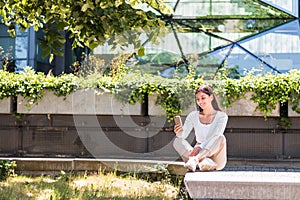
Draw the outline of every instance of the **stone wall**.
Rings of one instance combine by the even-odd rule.
[[[155,105],[155,97],[149,96],[147,103],[132,105],[122,103],[110,94],[95,95],[93,91],[79,91],[66,97],[58,97],[47,91],[46,96],[37,104],[32,104],[29,110],[26,106],[28,101],[21,97],[16,101],[9,99],[2,100],[0,111],[0,156],[39,157],[61,157],[134,158],[176,160],[180,158],[173,148],[172,143],[175,136],[173,132],[173,122],[166,119],[165,114],[159,105]],[[229,120],[225,131],[228,147],[228,156],[232,158],[266,158],[270,159],[293,158],[300,158],[300,128],[299,117],[295,116],[291,117],[292,127],[287,130],[280,128],[279,123],[280,109],[279,107],[267,118],[254,110],[252,105],[246,99],[238,102],[229,109],[223,109],[229,114]],[[196,108],[192,105],[181,114],[184,122],[186,114]],[[192,143],[194,139],[192,133],[188,140]]]
[[[179,158],[172,146],[172,142],[175,136],[173,132],[172,124],[163,117],[131,116],[93,115],[25,114],[18,116],[11,114],[0,114],[0,156],[35,157],[79,157],[88,158],[92,157],[99,158],[129,158],[175,160]],[[251,117],[230,117],[225,132],[227,140],[228,157],[233,158],[265,158],[270,159],[293,158],[300,158],[300,152],[299,148],[300,142],[300,128],[298,124],[298,117],[294,119],[292,129],[284,130],[277,128],[278,118]],[[192,144],[194,138],[190,135],[189,140]]]

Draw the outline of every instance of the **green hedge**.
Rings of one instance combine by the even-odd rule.
[[[299,94],[300,90],[300,71],[296,70],[293,70],[288,73],[275,75],[271,74],[267,74],[263,76],[250,74],[237,80],[235,79],[226,79],[221,87],[223,87],[223,91],[226,96],[226,100],[225,105],[229,106],[236,100],[244,96],[246,93],[251,92],[253,93],[251,99],[252,101],[257,103],[258,105],[257,109],[268,115],[271,111],[275,109],[278,103],[283,103],[290,102],[293,110],[299,113],[300,111],[298,107],[300,98]]]
[[[223,107],[229,107],[237,100],[244,97],[245,93],[252,92],[251,101],[258,103],[257,109],[264,113],[267,117],[274,108],[280,103],[290,102],[294,111],[300,113],[299,103],[300,97],[300,71],[294,69],[288,73],[279,75],[267,74],[263,76],[250,74],[239,79],[234,79],[224,78],[216,80],[204,80],[200,78],[195,79],[192,75],[181,78],[168,79],[153,75],[146,74],[130,73],[115,77],[111,76],[102,76],[92,75],[84,78],[69,74],[65,74],[55,77],[51,75],[46,76],[41,73],[37,73],[27,68],[24,72],[17,74],[4,71],[0,71],[0,100],[7,97],[21,95],[30,101],[30,104],[37,103],[42,97],[46,89],[52,91],[59,96],[64,96],[73,92],[79,89],[88,88],[93,88],[99,93],[106,92],[110,92],[116,95],[121,100],[132,104],[143,101],[146,94],[158,94],[157,102],[165,109],[167,117],[171,119],[174,115],[179,114],[186,108],[194,102],[194,89],[203,83],[207,83],[213,86],[217,94],[223,97]]]

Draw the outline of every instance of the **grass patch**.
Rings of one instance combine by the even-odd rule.
[[[185,199],[185,195],[181,195],[181,185],[183,177],[167,178],[160,176],[154,176],[150,174],[128,174],[106,173],[100,173],[88,175],[67,175],[64,173],[56,177],[46,176],[32,177],[20,176],[10,177],[6,180],[0,183],[0,199],[4,199],[41,200],[48,200],[67,199],[74,200],[97,199],[177,199]]]

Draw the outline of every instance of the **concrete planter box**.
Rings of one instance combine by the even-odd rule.
[[[135,105],[128,104],[120,101],[115,98],[114,95],[109,93],[97,94],[92,90],[81,90],[73,93],[64,97],[60,97],[56,96],[53,92],[47,91],[41,100],[37,104],[31,105],[29,111],[25,105],[29,102],[23,97],[18,95],[17,104],[17,113],[38,114],[68,114],[105,115],[141,115],[142,112],[140,103],[136,103]]]
[[[263,113],[258,110],[256,110],[257,104],[250,99],[252,94],[253,93],[246,93],[245,98],[237,100],[235,103],[233,103],[231,107],[227,108],[222,108],[228,115],[229,116],[264,116],[264,113]],[[279,103],[276,107],[276,109],[272,111],[269,115],[269,116],[278,117],[280,116],[280,108]],[[219,98],[218,101],[221,106],[222,104],[222,98]]]
[[[259,111],[255,111],[257,104],[250,100],[251,96],[251,93],[247,93],[244,99],[240,99],[235,102],[231,107],[227,108],[222,108],[222,110],[226,112],[229,116],[264,116],[264,114],[263,113]],[[148,101],[148,110],[149,115],[156,116],[158,116],[165,115],[165,111],[159,105],[155,105],[157,95],[150,95]],[[190,107],[183,111],[182,114],[183,116],[196,109],[195,103],[193,103]],[[275,110],[272,111],[269,116],[280,116],[279,105],[280,104],[278,104]],[[218,102],[221,107],[222,104],[222,98],[218,98]]]
[[[160,105],[156,105],[156,103],[157,95],[149,95],[148,98],[148,114],[151,116],[163,116],[165,115],[165,111],[163,109]]]
[[[3,114],[7,114],[12,113],[13,109],[13,99],[10,97],[6,98],[5,98],[1,100],[0,101],[0,113]]]

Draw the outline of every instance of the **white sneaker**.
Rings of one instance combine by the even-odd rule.
[[[205,158],[198,164],[200,171],[211,171],[216,170],[217,165],[212,159],[208,158]]]
[[[184,168],[185,167],[193,171],[194,173],[196,170],[197,164],[199,163],[198,159],[194,156],[193,156],[191,157],[190,157],[188,161],[184,164]]]

